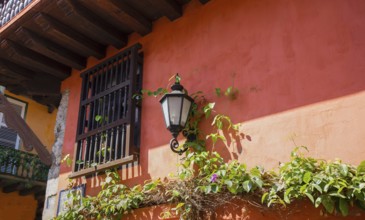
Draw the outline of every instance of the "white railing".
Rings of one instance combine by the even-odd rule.
[[[7,23],[14,17],[30,3],[33,1],[31,0],[8,0],[2,1],[0,0],[0,27],[3,26]]]

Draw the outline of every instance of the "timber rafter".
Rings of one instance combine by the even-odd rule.
[[[135,32],[143,36],[149,34],[153,28],[153,22],[162,17],[167,17],[171,22],[183,16],[183,5],[191,0],[98,0],[33,0],[27,7],[11,20],[0,27],[0,84],[12,92],[21,95],[29,96],[42,104],[58,107],[60,99],[60,85],[63,80],[70,76],[72,69],[84,70],[88,58],[93,57],[100,59],[105,58],[106,49],[110,46],[120,49],[128,44],[128,36]],[[198,0],[204,5],[210,0]]]

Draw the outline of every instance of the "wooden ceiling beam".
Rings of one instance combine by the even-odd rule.
[[[19,27],[15,32],[15,36],[16,40],[20,41],[23,45],[39,53],[65,65],[79,70],[86,68],[86,59],[83,57],[47,39],[42,37],[35,33],[23,27]]]
[[[152,22],[150,21],[141,14],[128,5],[122,1],[118,0],[111,0],[107,1],[103,0],[96,0],[92,1],[86,0],[80,0],[83,4],[88,7],[93,9],[93,11],[100,13],[101,17],[105,18],[114,26],[118,27],[119,29],[123,28],[124,30],[129,29],[138,33],[144,36],[152,31]]]
[[[166,16],[170,21],[172,21],[182,16],[182,8],[176,1],[166,0],[147,0],[150,2],[154,4],[162,14]]]
[[[46,57],[18,44],[7,39],[1,41],[0,47],[5,53],[0,54],[2,57],[15,63],[18,65],[24,66],[32,69],[48,73],[58,78],[63,79],[67,78],[70,74],[70,68],[59,63]]]
[[[0,75],[5,75],[8,77],[17,79],[19,81],[27,80],[31,80],[34,76],[33,72],[16,64],[3,59],[0,59]]]
[[[41,84],[28,81],[21,83],[15,81],[9,82],[7,82],[3,78],[5,77],[1,77],[0,82],[0,84],[5,85],[6,85],[7,90],[17,95],[21,95],[30,97],[35,101],[39,102],[41,104],[49,106],[52,105],[57,107],[59,103],[61,96],[59,90],[60,92],[60,83],[56,84],[50,83]],[[6,84],[1,81],[3,81],[10,84]]]
[[[119,0],[103,1],[99,0],[98,2],[102,2],[107,8],[107,9],[111,10],[113,17],[117,18],[119,22],[121,22],[128,26],[134,31],[135,31],[143,36],[151,32],[152,30],[152,23],[141,14],[126,4]]]
[[[211,0],[198,0],[203,4],[205,4]]]
[[[91,38],[105,45],[112,45],[117,48],[121,48],[127,45],[127,37],[117,31],[117,30],[87,9],[77,4],[73,1],[65,0],[58,0],[57,3],[58,7],[61,9],[65,16],[63,17],[64,21],[68,21],[68,25],[76,25],[79,31],[86,34]]]
[[[101,45],[86,37],[55,19],[43,13],[39,13],[34,17],[34,21],[42,30],[44,35],[48,36],[48,38],[53,39],[68,48],[81,55],[86,57],[93,56],[99,59],[103,58],[105,55],[105,48]]]
[[[34,198],[37,200],[44,200],[45,196],[45,189],[39,191],[34,194]]]
[[[31,96],[36,95],[60,95],[60,88],[61,80],[53,76],[46,73],[41,73],[33,71],[6,60],[0,59],[0,84],[5,86],[10,91],[16,94]]]
[[[43,77],[38,77],[32,81],[28,81],[23,85],[27,88],[28,92],[27,94],[32,95],[58,95],[60,94],[61,86],[61,81],[45,76],[41,76]]]
[[[5,179],[0,179],[0,188],[2,188],[7,185],[9,185],[9,181]]]
[[[6,186],[2,188],[2,192],[5,193],[9,193],[14,192],[18,190],[21,190],[22,188],[22,186],[23,184],[19,182],[17,182]]]
[[[192,0],[177,0],[178,3],[182,5],[183,5],[191,1]]]
[[[10,76],[0,74],[0,85],[7,87],[14,85],[20,82],[19,81],[17,78],[9,77]]]
[[[32,99],[41,104],[48,106],[48,107],[53,106],[58,107],[61,99],[61,94],[57,95],[56,97],[56,95],[52,96],[42,95],[32,96]]]
[[[38,193],[40,191],[44,191],[44,187],[40,186],[34,186],[32,187],[23,189],[19,191],[19,195],[22,196],[26,196],[32,194]]]
[[[21,81],[21,82],[13,80],[7,80],[5,76],[0,79],[0,83],[6,87],[7,89],[15,94],[26,95],[26,96],[43,95],[59,95],[60,93],[60,86],[61,82],[52,80],[49,77],[45,76],[43,77],[39,77],[36,79],[29,81]]]

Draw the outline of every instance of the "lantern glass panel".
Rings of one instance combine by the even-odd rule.
[[[168,98],[165,98],[162,103],[162,107],[165,121],[167,129],[170,125],[169,115],[168,102]]]
[[[186,98],[184,98],[183,102],[183,106],[181,114],[181,119],[180,126],[184,128],[186,124],[188,116],[189,116],[190,108],[192,103],[191,102],[191,101]]]
[[[169,113],[170,125],[180,125],[181,106],[182,104],[182,97],[176,96],[169,96],[171,97],[167,97],[168,101],[168,107]]]

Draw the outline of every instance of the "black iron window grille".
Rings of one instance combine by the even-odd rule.
[[[139,152],[140,121],[141,111],[140,107],[133,98],[133,95],[140,91],[142,82],[142,55],[138,52],[141,47],[141,44],[136,44],[102,63],[82,73],[82,83],[77,133],[72,177],[76,177],[89,174],[112,167],[135,161]]]

